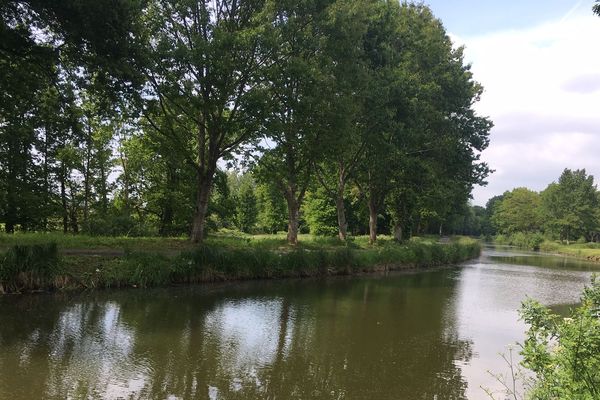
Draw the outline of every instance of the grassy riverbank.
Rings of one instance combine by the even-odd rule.
[[[549,241],[546,241],[540,245],[540,250],[544,252],[551,253],[560,254],[592,261],[600,262],[600,243],[575,243],[567,245]]]
[[[545,239],[540,233],[525,234],[524,232],[511,235],[497,235],[493,243],[514,246],[524,249],[564,255],[592,261],[600,262],[600,243],[572,243],[568,244]]]
[[[455,238],[448,243],[438,243],[431,239],[416,238],[405,244],[397,244],[389,238],[383,238],[374,246],[369,245],[367,238],[359,237],[344,244],[333,238],[303,237],[302,244],[296,247],[287,246],[284,235],[252,236],[229,233],[212,236],[201,246],[195,246],[183,238],[113,238],[40,234],[0,235],[0,292],[7,293],[43,290],[59,290],[116,287],[144,287],[229,280],[321,276],[362,273],[407,268],[426,267],[456,263],[479,256],[480,246],[477,241],[466,238]]]

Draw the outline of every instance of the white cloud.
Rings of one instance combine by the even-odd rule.
[[[540,190],[556,179],[564,168],[585,168],[600,179],[600,53],[597,49],[597,42],[600,37],[600,18],[591,14],[590,7],[583,12],[571,12],[561,19],[523,30],[513,30],[475,37],[453,37],[457,43],[466,45],[465,58],[471,63],[475,79],[483,84],[485,92],[477,108],[480,114],[489,116],[496,123],[491,136],[491,145],[481,156],[497,172],[488,178],[489,186],[474,190],[475,204],[484,204],[489,197],[519,186]]]

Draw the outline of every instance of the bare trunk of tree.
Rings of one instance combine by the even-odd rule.
[[[83,222],[84,230],[88,229],[89,207],[91,191],[90,173],[91,155],[91,128],[89,125],[89,117],[88,119],[88,136],[86,142],[86,157],[85,161],[84,182],[84,199],[83,218]]]
[[[205,223],[212,184],[213,173],[205,175],[200,174],[198,179],[197,188],[197,194],[195,212],[191,234],[191,241],[195,243],[201,243],[205,237]]]
[[[101,206],[102,214],[106,214],[108,210],[108,193],[107,182],[106,169],[104,163],[100,162],[100,178],[101,180],[100,185],[101,185],[100,189],[101,193],[100,192],[101,198]]]
[[[17,164],[18,151],[17,134],[10,134],[9,136],[7,150],[8,150],[7,171],[7,188],[6,199],[5,222],[5,231],[10,234],[14,233],[18,217],[17,202],[19,183],[18,185]]]
[[[159,235],[164,236],[168,236],[172,233],[173,229],[173,216],[174,218],[173,208],[171,203],[168,198],[162,213],[159,230]]]
[[[287,239],[289,244],[296,245],[298,242],[299,218],[299,204],[295,197],[293,193],[288,193],[286,196],[286,200],[288,208],[288,224]]]
[[[167,167],[167,193],[162,209],[159,231],[160,236],[167,236],[172,233],[174,214],[173,198],[172,193],[174,193],[177,179],[175,168],[174,168],[169,164]]]
[[[130,216],[130,206],[129,195],[131,190],[130,185],[129,173],[128,164],[128,160],[122,152],[120,158],[121,162],[121,166],[123,170],[123,197],[124,209],[127,215]]]
[[[395,241],[400,242],[402,242],[403,238],[403,232],[401,224],[398,222],[397,221],[394,225],[394,237]]]
[[[369,213],[369,240],[371,244],[375,243],[377,239],[377,217],[378,215],[377,210],[377,206],[373,198],[370,198],[368,203]]]
[[[76,191],[72,181],[69,181],[69,187],[71,202],[69,209],[69,213],[72,232],[75,234],[79,234],[78,217],[78,208],[76,202],[75,195]]]
[[[49,128],[46,124],[45,130],[43,150],[43,165],[44,187],[44,194],[43,198],[44,206],[43,227],[44,231],[48,229],[48,212],[50,192],[49,187],[49,179],[48,156],[48,142]]]
[[[65,185],[66,174],[64,165],[61,165],[60,178],[60,192],[62,209],[62,213],[63,233],[67,234],[68,230],[68,210],[66,194],[66,183]]]
[[[72,206],[70,211],[70,215],[71,227],[74,234],[78,234],[79,232],[78,222],[77,217],[77,209],[73,206]]]
[[[345,208],[344,201],[343,192],[338,191],[336,200],[336,204],[338,225],[338,235],[340,240],[345,241],[347,240],[347,222],[345,214]]]
[[[14,167],[9,160],[8,177],[8,181],[7,202],[5,220],[5,229],[6,233],[12,234],[15,230],[15,226],[17,222],[17,209],[16,205],[17,201],[17,196],[15,192],[17,185],[16,172]]]

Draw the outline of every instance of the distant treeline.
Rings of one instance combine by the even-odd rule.
[[[589,242],[597,242],[600,238],[600,193],[595,185],[593,176],[587,174],[585,169],[579,170],[565,169],[557,181],[549,184],[547,188],[540,192],[521,187],[506,192],[489,200],[485,209],[485,216],[483,224],[486,228],[485,234],[498,236],[499,241],[526,241],[522,246],[536,248],[545,239],[562,241],[569,243],[574,241]]]
[[[488,144],[491,121],[476,114],[473,106],[483,91],[463,60],[463,50],[454,46],[441,23],[425,5],[377,0],[210,0],[101,0],[95,1],[61,0],[53,1],[4,1],[0,6],[0,226],[5,232],[58,230],[103,235],[190,235],[194,242],[202,241],[208,229],[231,228],[259,234],[287,230],[289,243],[296,243],[299,231],[340,236],[367,233],[374,242],[378,232],[391,232],[400,240],[414,233],[479,233],[477,210],[466,206],[473,186],[483,183],[490,170],[478,157]]]

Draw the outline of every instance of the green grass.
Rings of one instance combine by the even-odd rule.
[[[478,256],[480,252],[479,242],[466,238],[454,238],[450,243],[442,244],[433,238],[414,239],[404,244],[398,244],[388,237],[384,237],[374,245],[369,245],[366,237],[355,238],[345,243],[333,238],[302,236],[300,245],[291,247],[286,242],[285,235],[267,235],[253,236],[229,232],[211,236],[200,246],[195,246],[183,239],[139,238],[104,238],[80,236],[63,237],[59,235],[25,234],[0,238],[5,246],[10,246],[3,257],[0,253],[0,292],[18,292],[35,290],[116,287],[144,287],[229,280],[340,275],[408,268],[453,264]],[[59,237],[59,242],[44,243],[43,239],[50,239]],[[97,251],[124,248],[121,253]],[[85,251],[71,253],[65,249],[77,249]]]
[[[51,288],[56,284],[55,280],[59,275],[61,271],[61,266],[56,244],[50,243],[48,244],[22,245],[15,245],[6,252],[0,255],[0,293],[9,292],[18,292],[24,289],[44,289]]]
[[[16,245],[38,245],[48,243],[55,243],[61,249],[85,249],[89,250],[100,249],[121,249],[154,250],[159,249],[167,251],[172,251],[190,248],[191,244],[187,238],[183,237],[172,238],[152,237],[108,237],[81,235],[64,234],[57,232],[51,232],[47,233],[30,233],[0,234],[0,251],[5,250]]]
[[[546,252],[560,254],[595,261],[600,261],[600,243],[573,243],[568,245],[563,243],[552,241],[546,241],[540,246],[540,250]]]

